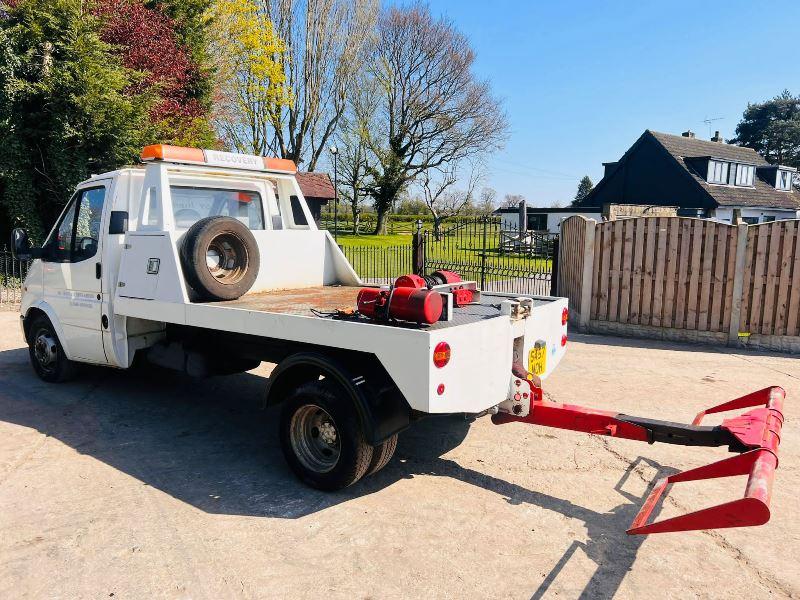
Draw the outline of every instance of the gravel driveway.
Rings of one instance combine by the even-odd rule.
[[[775,598],[800,596],[800,524],[798,400],[800,396],[800,359],[776,354],[735,353],[727,350],[593,336],[574,336],[566,359],[544,386],[550,398],[671,420],[689,420],[701,408],[768,385],[783,385],[787,392],[786,423],[770,523],[759,528],[629,538],[624,533],[655,475],[702,464],[727,455],[724,450],[640,444],[515,424],[497,427],[486,418],[469,425],[459,418],[429,418],[403,434],[394,460],[380,473],[341,493],[323,494],[300,485],[285,467],[276,437],[276,412],[257,409],[270,366],[243,375],[199,381],[160,371],[89,369],[74,383],[50,386],[37,380],[30,369],[14,312],[0,314],[0,598],[522,598],[559,597],[612,598]],[[742,495],[744,483],[738,479],[677,486],[662,508],[662,517]]]

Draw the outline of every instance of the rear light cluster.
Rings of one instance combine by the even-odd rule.
[[[441,368],[447,365],[451,356],[451,350],[449,344],[445,342],[440,342],[434,347],[433,358],[433,363],[437,368]]]
[[[566,325],[568,321],[568,319],[569,313],[568,308],[564,308],[562,312],[562,325]]]

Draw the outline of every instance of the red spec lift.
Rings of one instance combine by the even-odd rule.
[[[627,532],[631,535],[763,525],[771,518],[769,508],[774,472],[778,465],[778,450],[783,419],[782,411],[785,393],[781,387],[769,387],[699,412],[691,425],[644,418],[544,400],[540,379],[516,363],[512,370],[519,386],[525,382],[530,388],[530,409],[526,416],[503,413],[492,415],[492,421],[496,424],[519,422],[652,443],[657,442],[689,446],[726,446],[737,455],[697,468],[677,473],[658,480]],[[744,496],[738,499],[683,515],[648,523],[650,515],[670,484],[726,477],[748,475]],[[723,421],[719,426],[700,426],[704,415],[748,408],[759,407]]]

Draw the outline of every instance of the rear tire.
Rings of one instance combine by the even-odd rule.
[[[373,448],[373,455],[368,469],[366,475],[370,475],[379,471],[389,463],[395,452],[398,441],[398,434],[394,434],[376,447]]]
[[[51,322],[45,315],[41,314],[34,318],[28,330],[28,341],[30,361],[36,374],[44,381],[51,383],[59,383],[68,381],[74,378],[77,372],[78,365],[67,358],[59,339]]]
[[[296,388],[283,404],[280,417],[279,433],[283,453],[288,464],[297,477],[310,486],[324,491],[335,491],[354,484],[368,472],[373,455],[373,449],[366,441],[359,416],[353,403],[338,387],[323,380],[305,383]]]
[[[245,225],[236,219],[222,216],[214,216],[199,220],[186,232],[181,249],[181,261],[187,283],[197,294],[201,300],[231,300],[239,298],[251,288],[256,279],[260,264],[258,245],[253,235]]]

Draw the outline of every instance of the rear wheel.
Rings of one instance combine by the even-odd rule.
[[[379,445],[374,447],[371,461],[368,469],[366,475],[370,475],[377,472],[383,468],[389,463],[395,452],[398,440],[398,434],[394,434]]]
[[[29,354],[32,366],[39,377],[44,381],[53,383],[64,382],[73,378],[77,371],[77,364],[67,358],[53,326],[49,319],[45,316],[40,314],[34,318],[28,331]]]
[[[337,387],[323,380],[302,384],[284,401],[280,418],[280,437],[283,453],[291,469],[302,481],[315,488],[328,491],[338,490],[353,484],[363,477],[369,469],[373,455],[373,448],[366,442],[359,416],[351,400]]]

